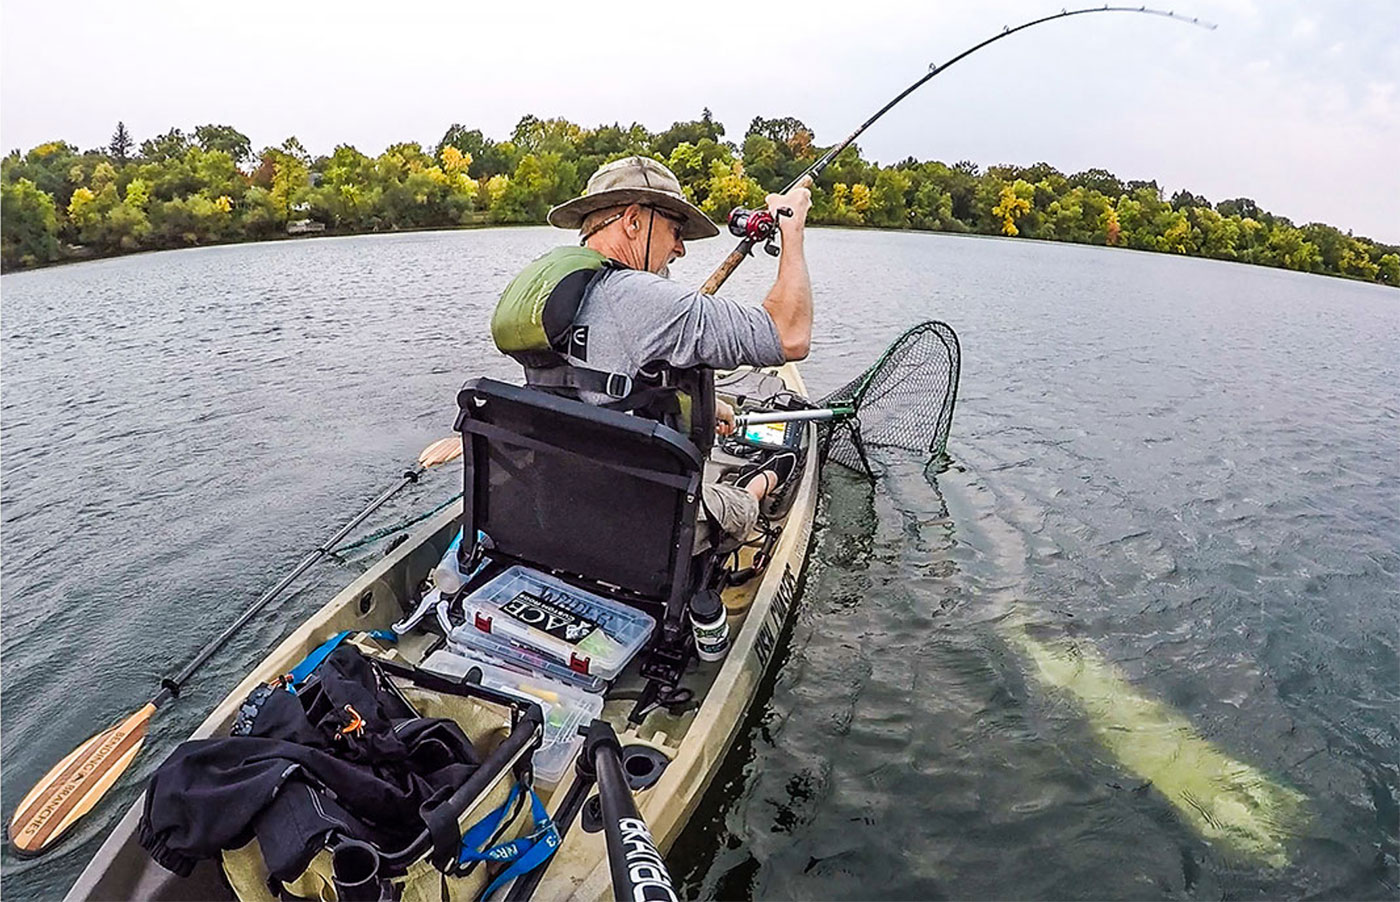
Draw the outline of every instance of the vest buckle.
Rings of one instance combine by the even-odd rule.
[[[620,373],[610,373],[607,378],[605,391],[608,396],[617,399],[623,399],[632,393],[632,379],[624,374]]]

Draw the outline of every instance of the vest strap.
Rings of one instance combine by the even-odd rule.
[[[617,400],[625,399],[633,393],[634,382],[631,376],[621,373],[595,370],[568,364],[547,368],[529,368],[526,372],[527,384],[531,387],[554,391],[564,390],[573,391],[587,391],[606,395]]]

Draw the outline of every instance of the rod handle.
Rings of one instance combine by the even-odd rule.
[[[703,294],[712,295],[716,293],[749,254],[753,243],[746,240],[740,242],[710,276],[701,288]]]

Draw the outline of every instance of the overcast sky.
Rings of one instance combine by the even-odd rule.
[[[138,141],[176,125],[234,124],[260,148],[295,134],[313,154],[347,142],[372,155],[402,139],[434,144],[453,121],[505,139],[521,115],[562,116],[585,125],[637,121],[656,131],[709,107],[738,142],[752,116],[795,116],[811,126],[822,144],[836,141],[925,70],[1006,26],[1060,10],[1065,1],[900,2],[483,3],[204,3],[125,0],[120,3],[7,0],[0,4],[0,147],[24,149],[58,137],[85,149],[105,144],[120,119]],[[1112,13],[1068,18],[1010,37],[958,64],[897,107],[859,141],[865,157],[887,164],[906,157],[1029,164],[1043,159],[1068,173],[1095,166],[1219,199],[1243,195],[1298,223],[1321,221],[1390,243],[1400,243],[1400,2],[1393,0],[1168,0],[1162,5],[1220,24],[1215,32],[1149,16]]]

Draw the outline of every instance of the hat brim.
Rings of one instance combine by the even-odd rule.
[[[633,204],[656,206],[684,219],[686,223],[681,235],[683,240],[695,240],[713,237],[719,234],[719,229],[700,209],[673,194],[655,189],[639,188],[617,188],[575,198],[550,210],[546,220],[551,226],[567,229],[579,229],[588,215],[599,210]]]

